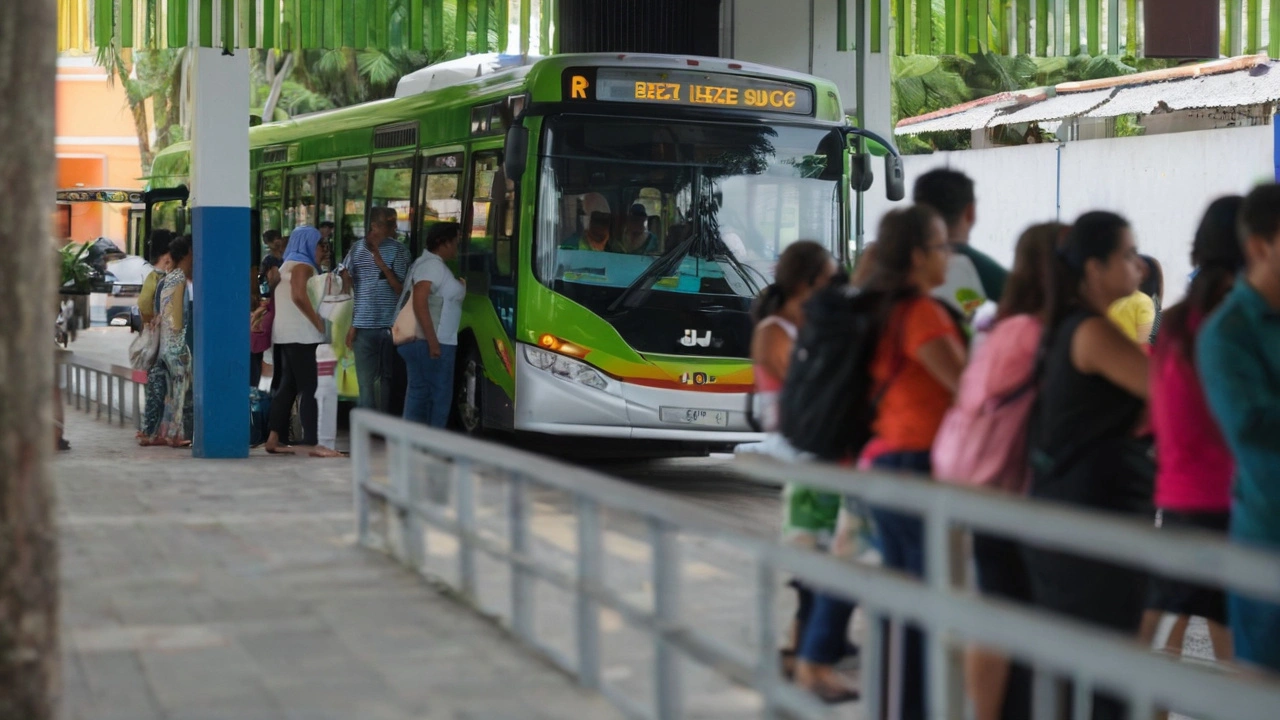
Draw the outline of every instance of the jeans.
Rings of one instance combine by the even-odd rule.
[[[398,352],[405,361],[408,377],[408,385],[403,414],[404,419],[440,428],[446,427],[452,404],[454,372],[457,345],[440,345],[441,357],[431,358],[428,343],[424,340],[416,340],[398,347]]]
[[[273,396],[270,413],[270,430],[276,433],[283,444],[288,442],[294,403],[298,402],[303,431],[302,446],[314,446],[318,445],[318,410],[316,398],[317,380],[316,350],[319,344],[279,344],[282,367],[273,371],[281,376],[279,388]]]
[[[879,536],[884,565],[889,568],[904,571],[921,579],[924,574],[923,526],[920,517],[872,507],[872,513]],[[914,626],[906,625],[903,642],[901,714],[902,720],[922,720],[926,717],[925,690],[926,672],[925,637],[923,632]],[[875,459],[872,464],[877,469],[928,473],[931,469],[929,451],[888,453]]]
[[[392,406],[392,390],[395,355],[395,347],[388,328],[356,328],[353,346],[359,390],[358,403],[359,408],[373,409],[386,413]]]

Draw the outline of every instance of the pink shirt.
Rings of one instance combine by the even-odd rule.
[[[1169,342],[1159,342],[1153,359],[1150,403],[1151,425],[1155,436],[1158,465],[1154,500],[1157,507],[1176,511],[1227,512],[1231,506],[1231,485],[1234,472],[1234,462],[1221,432],[1211,415],[1195,369],[1181,351]]]

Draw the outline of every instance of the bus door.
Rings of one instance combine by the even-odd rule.
[[[294,228],[303,225],[317,226],[317,193],[316,166],[300,168],[293,168],[288,171],[285,193],[282,233],[287,237]]]
[[[500,321],[508,337],[515,337],[516,287],[518,208],[515,183],[507,180],[502,170],[502,140],[498,139],[481,147],[473,146],[469,178],[467,218],[463,228],[464,245],[462,249],[463,269],[469,293],[486,294],[491,300]]]
[[[335,259],[343,259],[357,241],[365,238],[366,206],[368,193],[369,171],[369,161],[366,157],[349,160],[345,160],[340,163],[337,179],[337,197],[338,219],[334,221],[337,226],[335,232]]]
[[[262,235],[269,230],[283,232],[283,196],[284,180],[283,169],[260,171],[258,178],[257,198],[258,202],[258,222],[250,243],[251,251],[251,264],[256,270],[261,260],[269,251],[262,242]]]

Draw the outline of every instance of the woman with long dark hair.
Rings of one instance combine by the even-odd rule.
[[[882,470],[930,473],[930,448],[943,418],[952,402],[967,357],[959,325],[946,306],[929,294],[945,282],[950,252],[946,226],[939,214],[927,206],[918,205],[888,213],[881,222],[871,272],[862,291],[879,294],[884,298],[880,339],[869,368],[878,401],[872,437],[860,460]],[[797,684],[814,688],[843,650],[851,604],[838,598],[820,594],[805,634],[796,673]],[[923,528],[919,517],[873,507],[871,511],[877,529],[885,567],[923,576]],[[925,716],[924,633],[908,626],[906,633],[901,704],[903,720],[920,720]]]
[[[755,324],[751,345],[755,384],[755,406],[752,410],[765,432],[773,434],[779,430],[778,399],[786,377],[799,328],[804,324],[804,304],[815,292],[828,284],[838,271],[835,260],[823,245],[810,241],[798,241],[788,246],[777,262],[774,281],[761,292],[752,308],[752,318]],[[783,489],[783,542],[810,549],[828,549],[834,530],[841,500],[839,494],[827,493],[789,482]],[[789,647],[782,650],[782,663],[785,672],[792,673],[795,653],[813,606],[813,590],[794,580],[791,585],[796,589],[798,604],[789,639]]]
[[[1159,527],[1189,527],[1226,534],[1229,528],[1232,478],[1235,465],[1226,441],[1210,412],[1195,366],[1195,347],[1200,326],[1226,297],[1245,261],[1238,237],[1237,220],[1243,197],[1231,196],[1218,199],[1210,205],[1197,230],[1191,254],[1196,273],[1184,300],[1164,313],[1163,330],[1155,346],[1151,383],[1151,418],[1159,460],[1154,497]],[[1150,645],[1163,612],[1178,615],[1164,649],[1180,656],[1189,616],[1206,618],[1215,656],[1221,661],[1232,657],[1231,637],[1227,625],[1226,598],[1222,590],[1161,578],[1153,578],[1141,635],[1142,642]]]
[[[940,480],[967,483],[986,482],[989,488],[1017,494],[1025,493],[1027,481],[1025,454],[1010,451],[1011,462],[997,472],[985,467],[980,478],[974,465],[959,457],[1001,447],[1026,447],[1009,437],[993,438],[982,435],[1009,429],[1003,425],[993,426],[974,421],[979,408],[997,406],[1029,415],[1033,408],[1038,352],[1049,307],[1048,288],[1052,285],[1055,257],[1067,228],[1057,223],[1047,223],[1029,227],[1018,240],[1013,267],[1006,281],[993,328],[975,341],[973,356],[962,377],[956,403],[936,443],[933,456]],[[1010,664],[1009,658],[1000,651],[972,645],[965,652],[966,687],[977,720],[1026,717],[1030,711],[1030,669],[1023,663]],[[982,593],[1021,603],[1031,603],[1031,585],[1018,543],[995,534],[973,533],[973,556],[978,587]]]
[[[1112,212],[1090,212],[1077,219],[1058,258],[1046,322],[1044,368],[1030,451],[1033,473],[1030,496],[1137,517],[1149,517],[1154,468],[1148,445],[1137,437],[1148,393],[1148,361],[1145,352],[1106,317],[1112,303],[1135,292],[1143,274],[1129,222]],[[1145,603],[1146,579],[1142,573],[1105,562],[1040,549],[1024,548],[1034,601],[1039,606],[1130,635],[1137,635]],[[1100,694],[1094,701],[1094,720],[1125,717],[1124,704]]]

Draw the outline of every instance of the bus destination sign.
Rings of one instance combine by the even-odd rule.
[[[684,71],[638,70],[615,68],[568,69],[564,75],[564,98],[568,101],[591,101],[674,105],[802,115],[812,115],[814,111],[814,89],[808,85],[734,75]]]

